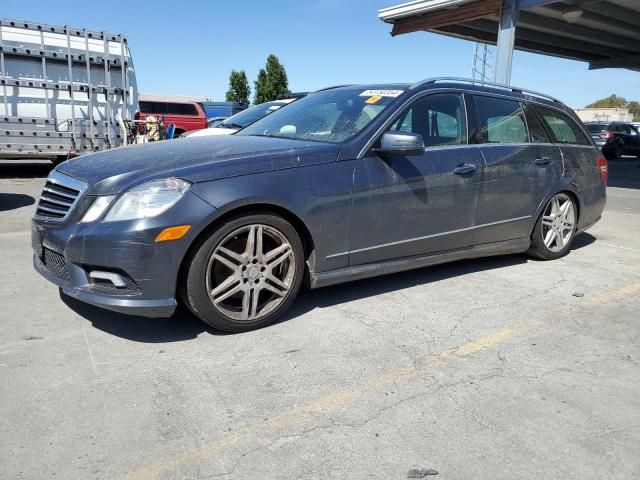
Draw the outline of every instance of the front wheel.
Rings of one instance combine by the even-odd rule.
[[[199,245],[188,261],[187,270],[182,296],[192,311],[203,321],[217,329],[232,333],[246,331],[265,326],[276,321],[292,303],[301,285],[304,271],[304,255],[302,243],[296,230],[283,218],[268,214],[256,214],[234,218],[225,223]]]
[[[554,195],[545,207],[537,222],[532,234],[531,241],[531,245],[528,253],[535,257],[546,260],[550,260],[562,257],[568,252],[575,235],[577,223],[577,209],[574,201],[567,193],[559,193]]]

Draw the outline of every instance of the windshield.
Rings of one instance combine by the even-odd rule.
[[[588,131],[592,133],[597,133],[606,130],[607,125],[605,124],[586,124]]]
[[[349,88],[350,89],[329,90],[312,94],[293,103],[288,107],[260,120],[238,133],[244,135],[277,137],[301,140],[310,140],[334,143],[341,143],[359,132],[364,128],[392,102],[403,91],[399,90],[368,90]]]
[[[218,127],[243,128],[251,124],[287,104],[286,102],[275,101],[273,102],[268,102],[257,105],[247,109],[232,116],[217,125]]]

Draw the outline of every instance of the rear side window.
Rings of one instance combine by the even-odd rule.
[[[167,112],[168,114],[177,115],[197,115],[198,113],[196,108],[194,104],[178,103],[167,103],[168,107]]]
[[[467,144],[466,114],[462,94],[432,94],[418,100],[402,113],[398,119],[392,124],[390,131],[400,131],[416,133],[422,135],[426,147]]]
[[[140,112],[148,114],[166,114],[166,103],[162,102],[146,101],[139,101]]]
[[[474,96],[478,115],[480,131],[480,138],[483,143],[527,143],[529,139],[523,111],[519,102],[511,100],[504,99],[485,96]]]
[[[540,117],[554,138],[553,139],[556,143],[571,144],[586,145],[590,144],[587,138],[575,121],[568,116],[558,111],[535,105],[533,107]]]

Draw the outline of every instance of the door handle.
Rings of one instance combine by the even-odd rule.
[[[473,172],[476,170],[476,165],[467,163],[466,163],[456,167],[453,171],[454,173],[458,175],[462,175]]]
[[[536,158],[535,161],[534,161],[536,165],[546,165],[550,163],[551,161],[550,157],[546,156],[541,156],[543,157]]]

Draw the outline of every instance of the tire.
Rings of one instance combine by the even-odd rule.
[[[229,219],[196,246],[187,259],[180,294],[190,310],[203,321],[218,330],[233,333],[243,332],[263,327],[273,323],[284,313],[295,299],[303,280],[305,259],[302,242],[294,227],[281,217],[270,214],[250,214]]]
[[[575,237],[577,224],[578,212],[575,201],[572,196],[564,192],[560,192],[551,198],[538,218],[531,237],[531,244],[527,253],[531,256],[544,260],[554,260],[567,254]]]

